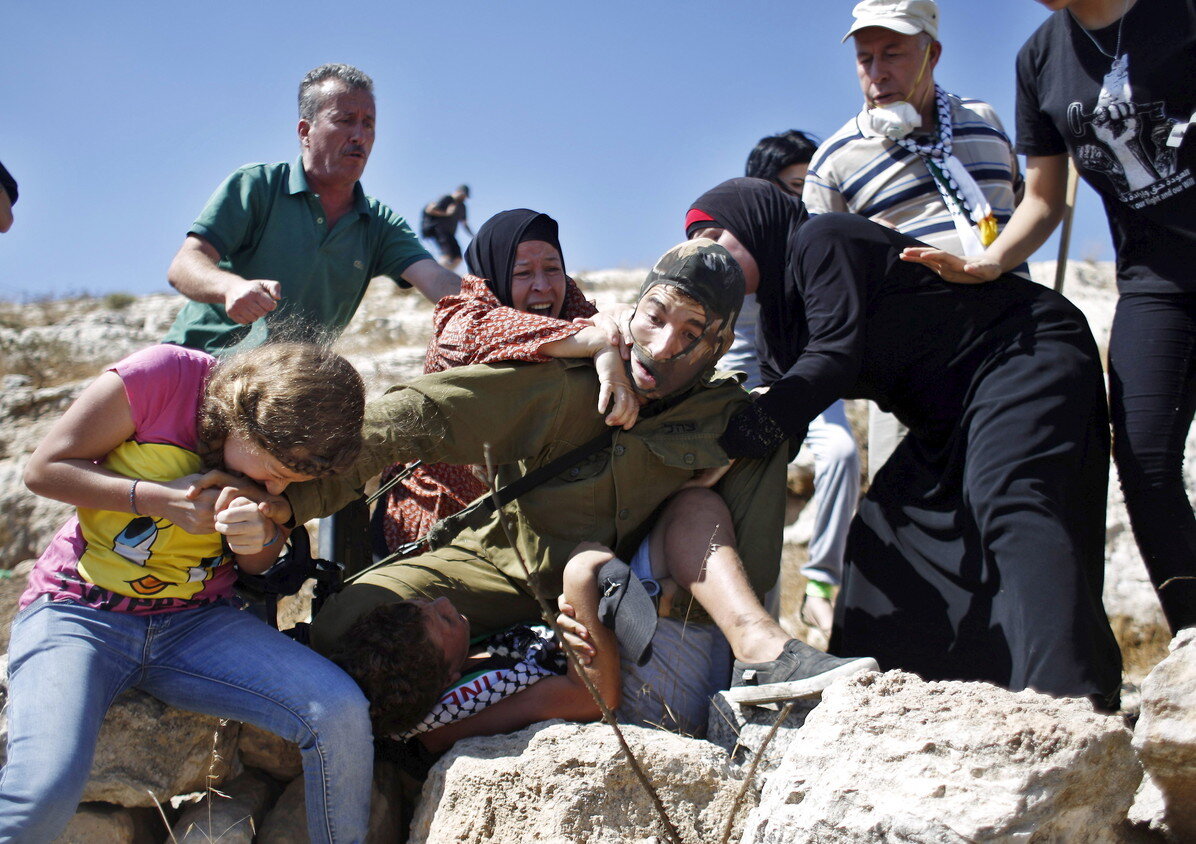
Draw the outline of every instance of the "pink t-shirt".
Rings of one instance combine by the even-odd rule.
[[[230,596],[235,577],[231,554],[225,551],[220,534],[190,535],[167,520],[121,512],[78,508],[77,513],[60,529],[38,561],[20,601],[21,608],[46,593],[55,601],[69,601],[97,608],[144,614],[186,609]],[[99,464],[125,477],[167,482],[202,470],[196,431],[197,413],[206,378],[217,361],[204,352],[171,345],[158,345],[133,354],[109,368],[121,377],[131,409],[135,430],[134,437],[111,451]]]

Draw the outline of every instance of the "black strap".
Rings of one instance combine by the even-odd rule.
[[[423,465],[423,461],[417,460],[408,464],[402,469],[384,483],[383,482],[374,493],[366,498],[366,502],[367,506],[371,505],[376,501],[383,497],[395,486],[402,481],[406,479],[419,467]]]
[[[382,566],[420,551],[431,550],[441,547],[467,527],[479,528],[499,507],[504,506],[551,478],[556,476],[608,446],[612,441],[615,429],[607,426],[601,434],[573,450],[526,474],[497,490],[478,499],[457,513],[440,520],[421,538],[400,545],[389,555],[364,571]]]

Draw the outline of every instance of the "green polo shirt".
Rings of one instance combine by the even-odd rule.
[[[365,194],[359,182],[355,187],[354,207],[329,229],[318,195],[308,186],[300,159],[294,163],[254,164],[237,169],[215,192],[189,231],[210,243],[221,255],[219,266],[244,278],[276,280],[282,283],[282,298],[275,310],[247,327],[229,320],[223,306],[188,301],[163,340],[216,354],[235,345],[257,346],[286,324],[288,337],[308,326],[339,333],[350,322],[372,277],[386,274],[402,287],[410,286],[399,277],[415,261],[431,258],[403,218],[390,208]]]

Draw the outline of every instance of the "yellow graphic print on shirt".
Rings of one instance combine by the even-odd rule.
[[[220,534],[214,533],[200,535],[189,534],[168,520],[111,511],[78,508],[79,522],[87,546],[79,561],[78,572],[90,582],[118,594],[131,597],[191,598],[201,591],[217,566],[226,561]],[[171,481],[203,470],[199,456],[189,450],[169,444],[126,441],[109,453],[101,465],[126,477],[157,481]]]

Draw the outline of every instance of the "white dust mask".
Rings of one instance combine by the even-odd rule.
[[[902,100],[887,106],[879,106],[869,109],[867,113],[873,130],[878,133],[893,140],[899,140],[906,137],[922,124],[921,116],[912,104],[907,101]]]

